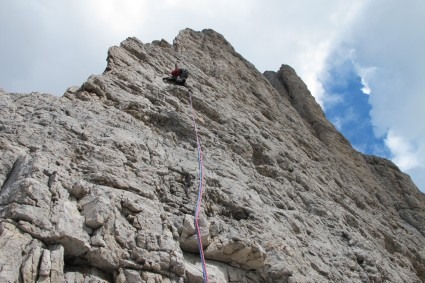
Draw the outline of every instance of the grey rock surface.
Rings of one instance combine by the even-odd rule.
[[[262,74],[238,54],[221,35],[211,30],[197,32],[187,29],[180,32],[172,44],[163,40],[145,44],[135,38],[129,38],[108,51],[107,66],[103,74],[91,76],[81,87],[70,87],[61,98],[41,93],[21,94],[0,92],[0,282],[202,282],[202,274],[193,222],[198,187],[197,156],[188,91],[185,87],[164,83],[162,79],[177,62],[190,71],[189,84],[193,92],[193,103],[203,149],[205,172],[205,189],[200,224],[210,282],[425,282],[425,197],[405,174],[390,161],[357,152],[326,118],[305,85],[292,68],[283,64],[279,71]]]

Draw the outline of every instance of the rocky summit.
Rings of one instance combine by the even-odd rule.
[[[204,282],[194,219],[198,190],[198,156],[188,88],[162,81],[176,63],[189,70],[188,86],[191,90],[194,113],[203,152],[204,172],[204,191],[199,222],[209,282],[279,282],[425,282],[425,197],[412,182],[409,176],[400,171],[391,161],[357,152],[326,118],[305,85],[292,68],[284,64],[278,71],[261,73],[240,55],[223,36],[211,30],[195,31],[187,29],[180,32],[172,44],[164,40],[145,43],[132,37],[109,49],[106,68],[102,75],[93,75],[79,87],[70,87],[62,97],[41,93],[21,94],[0,92],[0,282],[112,282],[117,283]]]

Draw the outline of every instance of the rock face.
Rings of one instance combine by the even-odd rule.
[[[425,282],[425,198],[407,176],[388,160],[356,152],[345,138],[327,121],[322,111],[293,69],[283,64],[278,72],[259,73],[254,66],[241,57],[221,35],[211,30],[196,32],[188,29],[180,32],[172,45],[163,40],[145,44],[132,37],[109,50],[106,69],[102,75],[92,76],[80,87],[70,87],[62,98],[44,94],[10,94],[0,91],[0,248],[0,282],[203,282],[193,221],[197,192],[197,156],[187,88],[164,83],[161,78],[178,62],[190,71],[189,84],[193,92],[193,104],[203,147],[205,170],[205,191],[200,222],[210,282]]]

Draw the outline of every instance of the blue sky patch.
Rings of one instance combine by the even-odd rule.
[[[333,65],[328,71],[328,75],[327,79],[322,81],[326,96],[325,103],[325,115],[350,142],[355,149],[366,154],[371,154],[387,158],[391,157],[390,151],[385,144],[384,139],[375,137],[370,115],[371,107],[369,103],[369,96],[362,91],[363,85],[361,79],[357,73],[354,66],[350,60],[346,60],[338,64]]]

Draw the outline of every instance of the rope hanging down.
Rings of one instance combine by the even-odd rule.
[[[195,116],[192,101],[192,92],[189,88],[189,95],[193,124],[195,132],[196,139],[197,145],[198,159],[199,181],[198,197],[195,211],[195,215],[194,222],[196,230],[200,255],[202,266],[204,283],[208,283],[208,276],[207,272],[206,265],[202,243],[201,232],[199,228],[199,214],[201,209],[204,179],[203,168],[204,170],[203,163],[202,150],[200,141],[198,133],[197,125],[195,120]]]

